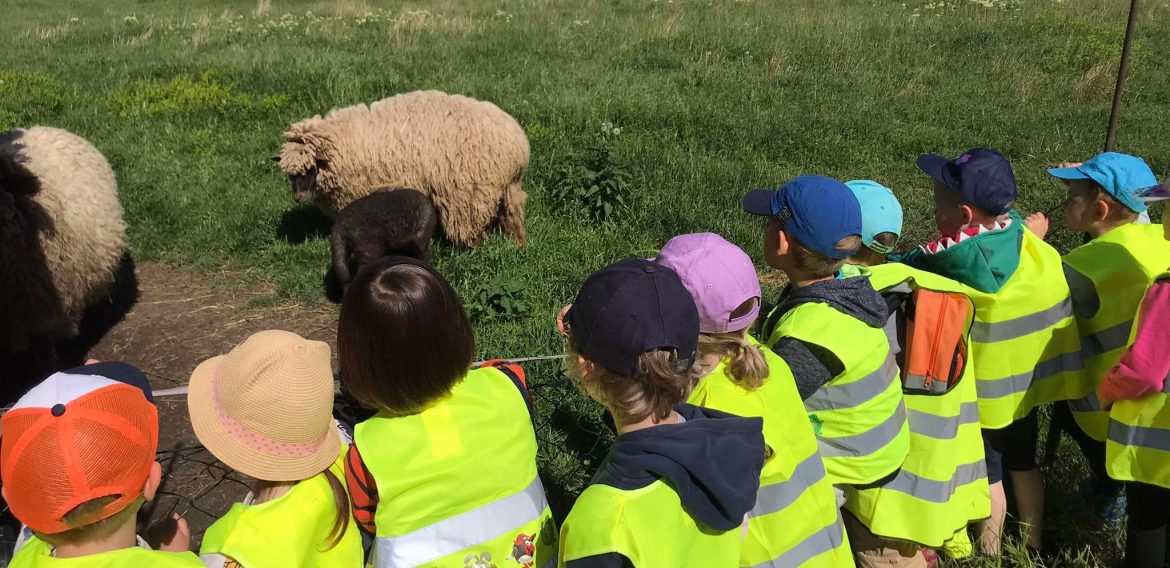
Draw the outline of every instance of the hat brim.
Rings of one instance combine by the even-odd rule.
[[[762,216],[774,216],[771,203],[774,191],[763,189],[755,189],[748,192],[744,197],[742,201],[742,206],[745,212],[755,215]]]
[[[1076,167],[1065,167],[1063,168],[1049,168],[1047,171],[1051,176],[1066,180],[1091,179],[1091,176],[1086,174]]]
[[[925,154],[919,156],[916,162],[917,167],[929,176],[943,184],[951,188],[951,179],[946,175],[947,169],[948,159],[942,156],[934,154]]]
[[[259,480],[283,482],[304,480],[319,474],[328,468],[340,457],[342,448],[340,434],[332,429],[327,433],[312,451],[302,456],[289,457],[265,452],[245,444],[230,433],[227,427],[220,418],[214,399],[215,377],[227,357],[222,355],[204,361],[193,372],[189,383],[188,406],[192,427],[197,438],[215,457],[234,470]]]

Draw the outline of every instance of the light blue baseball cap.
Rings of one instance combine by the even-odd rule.
[[[1096,156],[1076,167],[1047,169],[1049,174],[1064,180],[1091,179],[1117,200],[1131,210],[1140,213],[1146,211],[1147,205],[1138,197],[1138,193],[1158,185],[1158,181],[1145,161],[1138,157],[1114,152],[1106,152]]]
[[[885,254],[891,253],[894,248],[883,245],[875,240],[876,235],[887,232],[900,236],[903,223],[903,213],[900,203],[890,188],[871,180],[852,180],[845,184],[854,194],[861,207],[862,230],[861,237],[864,245],[878,252]]]

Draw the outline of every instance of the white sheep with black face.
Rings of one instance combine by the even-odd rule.
[[[127,248],[126,232],[114,174],[104,156],[87,141],[62,129],[39,126],[0,133],[0,292],[0,355],[12,353],[76,336],[83,311],[108,294]]]
[[[522,178],[529,164],[530,149],[527,138],[515,119],[491,103],[435,91],[417,91],[384,99],[368,106],[361,104],[340,109],[293,124],[284,135],[285,142],[276,160],[290,179],[293,199],[299,204],[313,203],[332,217],[350,203],[381,188],[412,187],[429,197],[439,212],[439,221],[449,240],[475,248],[485,242],[487,231],[495,225],[522,245],[526,239],[524,224],[525,193],[522,188]]]

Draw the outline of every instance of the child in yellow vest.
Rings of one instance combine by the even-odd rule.
[[[755,190],[742,200],[745,211],[765,217],[764,254],[769,266],[782,270],[789,279],[789,291],[764,322],[762,338],[791,369],[815,430],[830,482],[842,486],[866,486],[888,480],[900,469],[909,449],[909,432],[897,367],[883,328],[888,318],[888,307],[866,277],[838,278],[838,273],[847,258],[860,248],[861,216],[858,202],[848,187],[839,181],[822,176],[804,175],[791,180],[777,191]]]
[[[460,300],[444,277],[425,262],[402,257],[387,257],[363,268],[345,291],[338,328],[338,350],[342,385],[358,403],[378,413],[356,425],[345,468],[359,527],[374,536],[373,565],[379,567],[429,566],[443,568],[509,562],[527,568],[544,568],[555,558],[556,533],[536,466],[537,445],[523,370],[514,365],[492,364],[469,371],[475,351],[473,331]]]
[[[1127,530],[1125,564],[1126,568],[1161,568],[1170,563],[1170,490],[1170,403],[1170,330],[1170,279],[1164,271],[1149,287],[1143,298],[1127,347],[1116,366],[1108,371],[1097,391],[1097,395],[1104,408],[1111,408],[1106,460],[1108,473],[1115,479],[1127,482]],[[1170,197],[1170,178],[1161,187],[1141,192],[1138,196],[1145,200],[1164,200]],[[1163,238],[1170,242],[1170,216],[1163,212]]]
[[[238,503],[206,530],[199,553],[208,567],[266,568],[272,566],[303,567],[354,567],[363,564],[362,540],[350,512],[350,501],[344,486],[343,455],[345,444],[332,416],[334,386],[329,345],[323,342],[306,340],[291,332],[272,330],[255,333],[227,354],[203,361],[192,373],[187,400],[193,429],[201,443],[225,465],[256,480],[244,502]]]
[[[143,504],[155,498],[162,476],[161,466],[155,459],[158,437],[157,413],[146,377],[138,369],[123,363],[103,362],[53,374],[22,397],[0,420],[0,471],[5,499],[14,515],[33,533],[17,551],[9,566],[14,568],[164,566],[199,568],[204,564],[188,550],[190,536],[185,521],[176,518],[175,533],[160,550],[153,550],[135,534],[136,516]]]
[[[902,470],[888,482],[877,487],[848,492],[846,524],[860,565],[868,567],[923,566],[936,556],[931,548],[945,548],[952,557],[972,554],[966,531],[968,523],[989,517],[989,493],[977,403],[975,379],[970,366],[970,328],[974,309],[966,285],[898,263],[886,263],[886,257],[897,246],[904,218],[900,204],[890,189],[867,179],[846,182],[859,201],[862,213],[862,249],[850,258],[844,271],[868,274],[874,287],[886,298],[892,309],[887,331],[905,376],[930,377],[933,391],[912,390],[903,395],[910,418],[911,446]],[[952,322],[962,329],[947,328],[955,335],[941,336],[943,318],[932,319],[921,297],[924,291],[956,298],[967,313],[966,319]],[[939,353],[947,368],[921,368],[921,360],[912,361],[911,351],[933,350],[943,344],[949,350]],[[928,343],[911,345],[913,327],[929,326],[928,320],[938,325]],[[939,392],[940,383],[949,390]]]
[[[1093,239],[1064,256],[1065,274],[1069,284],[1082,342],[1083,368],[1069,377],[1068,383],[1072,400],[1055,406],[1054,421],[1072,436],[1080,447],[1090,467],[1091,476],[1082,492],[1090,501],[1101,518],[1119,528],[1124,512],[1123,485],[1108,478],[1104,463],[1108,413],[1101,409],[1095,393],[1102,378],[1118,361],[1128,342],[1133,321],[1143,294],[1151,280],[1170,266],[1170,244],[1162,238],[1160,227],[1139,222],[1139,216],[1148,209],[1135,193],[1157,185],[1153,172],[1141,158],[1107,151],[1087,161],[1050,169],[1049,173],[1065,182],[1069,192],[1063,206],[1068,229],[1086,232]],[[1028,226],[1042,238],[1046,235],[1048,220],[1042,212],[1028,216]]]
[[[586,394],[607,408],[613,415],[619,436],[592,482],[578,498],[561,530],[559,565],[567,567],[725,567],[738,565],[746,515],[755,503],[766,451],[760,418],[742,418],[684,403],[695,383],[699,317],[693,300],[674,272],[649,260],[625,259],[597,271],[585,281],[573,304],[562,312],[561,328],[568,340],[568,377]]]
[[[941,237],[935,241],[889,258],[970,286],[976,317],[971,331],[973,360],[981,423],[983,427],[988,479],[991,484],[991,517],[982,524],[981,547],[986,554],[998,555],[1007,506],[1002,481],[1004,469],[1010,471],[1021,521],[1028,526],[1028,547],[1040,550],[1043,518],[1043,481],[1035,460],[1037,433],[1037,406],[1067,398],[1063,374],[1079,365],[1080,347],[1067,286],[1063,278],[1059,253],[1024,228],[1023,221],[1011,211],[1018,194],[1010,163],[997,152],[977,147],[952,160],[936,155],[922,155],[917,166],[934,179],[935,222]]]
[[[756,504],[748,514],[748,532],[740,555],[740,566],[756,566],[770,562],[772,566],[839,567],[853,565],[832,486],[828,480],[812,428],[806,416],[790,368],[778,357],[746,333],[760,312],[761,290],[753,264],[747,254],[715,233],[681,235],[668,241],[655,261],[675,271],[696,303],[700,324],[698,369],[702,375],[687,402],[742,416],[758,416],[764,419],[764,438],[773,453],[764,466]]]

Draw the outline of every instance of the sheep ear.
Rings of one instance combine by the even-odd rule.
[[[281,156],[279,155],[275,155],[270,158],[272,160],[271,161],[279,163],[281,160]]]
[[[315,162],[318,169],[327,169],[330,163],[330,160],[326,158],[322,158],[318,157]]]

